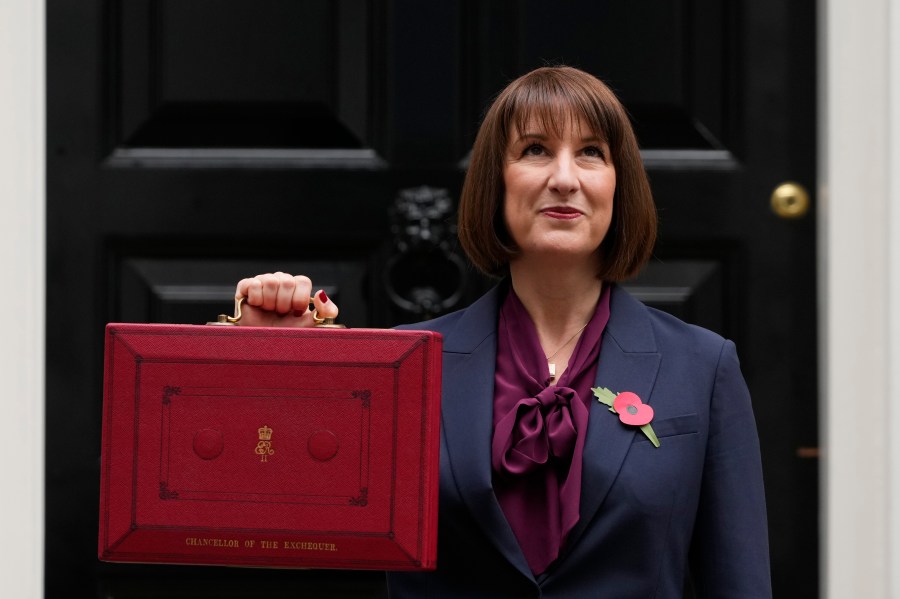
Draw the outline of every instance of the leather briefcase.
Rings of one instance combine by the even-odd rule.
[[[109,324],[106,330],[99,539],[99,558],[108,561],[322,568],[401,570],[434,569],[436,558],[441,366],[441,336],[433,332],[360,329],[305,329],[136,324]]]

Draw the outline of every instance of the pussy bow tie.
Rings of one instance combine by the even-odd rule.
[[[502,474],[522,475],[531,472],[553,460],[567,464],[571,459],[576,443],[579,429],[584,427],[589,412],[575,390],[567,387],[552,386],[543,389],[536,396],[523,398],[516,403],[515,407],[498,422],[493,439],[492,464],[495,471]]]

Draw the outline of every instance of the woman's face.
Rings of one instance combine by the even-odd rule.
[[[542,128],[536,119],[528,122],[522,136],[513,128],[506,150],[504,172],[505,191],[504,214],[508,230],[522,254],[515,260],[539,255],[600,260],[597,251],[611,224],[616,175],[607,144],[592,134],[589,128],[576,120],[560,137]]]

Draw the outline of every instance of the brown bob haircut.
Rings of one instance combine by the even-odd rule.
[[[522,136],[528,122],[534,118],[544,130],[560,136],[571,126],[582,123],[609,146],[611,160],[616,172],[616,186],[613,202],[613,215],[609,230],[598,250],[601,256],[600,280],[621,281],[637,274],[651,256],[657,233],[657,214],[635,136],[624,108],[611,90],[594,76],[572,67],[554,66],[538,68],[513,81],[498,95],[488,111],[476,137],[460,200],[458,222],[458,233],[462,247],[477,268],[487,274],[497,276],[506,274],[509,262],[520,252],[508,232],[503,215],[505,157],[512,129]]]

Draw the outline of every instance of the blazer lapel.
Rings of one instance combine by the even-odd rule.
[[[486,534],[508,561],[528,577],[534,579],[532,573],[492,489],[491,451],[497,319],[502,288],[498,286],[469,307],[453,330],[444,335],[444,364],[442,400],[442,419],[449,461],[458,492]]]
[[[646,403],[652,403],[652,392],[658,372],[660,359],[652,329],[644,306],[617,286],[612,291],[610,319],[604,332],[595,386],[605,387],[616,393],[626,391],[634,392]],[[584,450],[580,518],[566,544],[572,548],[587,526],[596,515],[616,478],[629,449],[637,429],[623,426],[616,415],[610,412],[608,407],[592,399],[591,404],[587,438]]]

